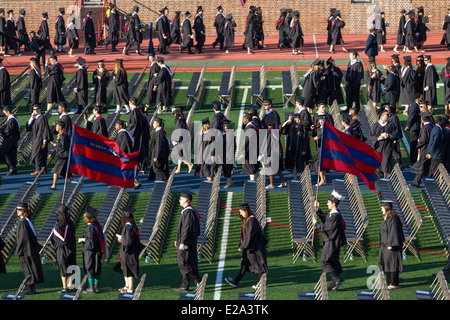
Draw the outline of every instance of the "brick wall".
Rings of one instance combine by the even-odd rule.
[[[202,5],[205,11],[204,18],[208,35],[214,35],[212,23],[218,5],[222,5],[225,9],[225,13],[232,13],[237,23],[237,33],[242,34],[244,27],[246,14],[250,5],[261,6],[263,10],[263,16],[265,23],[265,34],[270,35],[276,35],[275,24],[280,8],[287,7],[300,11],[302,26],[305,34],[326,34],[326,22],[330,8],[338,8],[342,13],[342,17],[346,22],[346,26],[343,30],[344,34],[366,34],[373,14],[373,6],[378,5],[386,12],[387,22],[392,23],[387,33],[396,33],[401,8],[414,9],[422,5],[425,9],[425,15],[430,17],[429,27],[435,32],[441,32],[443,19],[447,13],[448,1],[438,0],[431,1],[401,0],[374,0],[370,3],[351,3],[351,0],[282,0],[247,0],[244,11],[241,7],[239,0],[213,0],[208,2],[196,0],[156,0],[152,1],[116,0],[117,8],[129,13],[134,5],[140,6],[141,21],[145,22],[154,21],[157,17],[158,10],[167,5],[172,13],[178,10],[183,13],[188,10],[195,15],[196,7]],[[49,12],[49,19],[50,33],[54,35],[54,21],[58,13],[58,7],[65,7],[67,12],[71,11],[75,1],[61,0],[57,1],[41,0],[24,1],[20,0],[2,0],[0,6],[7,10],[14,9],[16,18],[19,9],[26,8],[26,22],[28,31],[37,30],[41,17],[41,13],[45,11]],[[94,14],[101,9],[95,9]],[[80,14],[84,14],[83,8]]]

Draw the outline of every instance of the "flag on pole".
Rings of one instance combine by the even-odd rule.
[[[127,154],[120,150],[117,144],[114,140],[108,138],[94,133],[89,130],[74,125],[71,146],[71,152],[68,161],[68,172],[72,174],[78,174],[86,177],[91,180],[108,184],[123,188],[133,188],[136,174],[138,156],[138,152]]]
[[[373,148],[364,142],[350,135],[339,131],[326,121],[324,121],[322,132],[320,163],[320,168],[329,169],[352,174],[362,179],[371,190],[375,190],[375,172],[382,160],[382,155]]]
[[[241,5],[243,10],[245,5],[246,0],[241,0]]]

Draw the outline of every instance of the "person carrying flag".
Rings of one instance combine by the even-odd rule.
[[[345,232],[346,226],[343,217],[338,208],[341,200],[343,200],[343,196],[334,190],[326,203],[330,211],[327,216],[320,208],[316,199],[315,204],[316,215],[313,215],[312,220],[314,227],[321,232],[323,236],[323,245],[321,259],[320,261],[322,269],[325,273],[331,276],[332,280],[328,286],[328,290],[336,291],[341,286],[344,281],[344,279],[340,276],[342,272],[342,266],[339,259],[340,247],[347,243]],[[318,223],[316,214],[321,219],[322,223]]]
[[[89,288],[83,291],[84,294],[95,294],[100,292],[99,283],[99,279],[101,274],[102,268],[101,260],[104,249],[104,236],[102,228],[97,219],[99,211],[94,208],[89,206],[86,210],[83,220],[88,225],[83,234],[83,237],[78,239],[78,243],[83,243],[83,263],[84,269],[88,277]]]

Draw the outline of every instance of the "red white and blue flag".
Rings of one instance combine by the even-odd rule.
[[[321,168],[352,174],[362,179],[371,190],[375,190],[375,172],[382,160],[382,155],[373,148],[364,142],[350,135],[339,131],[326,121],[324,121],[322,132],[320,164]]]
[[[120,150],[117,144],[114,140],[108,138],[94,133],[89,130],[74,125],[71,146],[71,152],[69,158],[68,172],[72,174],[78,174],[86,177],[91,180],[108,184],[123,188],[133,188],[136,174],[138,156],[138,152],[127,154]]]
[[[241,4],[242,8],[244,8],[246,0],[241,0]]]

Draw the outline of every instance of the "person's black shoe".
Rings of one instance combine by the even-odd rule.
[[[339,287],[344,283],[344,279],[340,279],[342,280],[337,281],[331,290],[334,291],[338,290]]]
[[[175,288],[174,291],[179,292],[188,292],[188,289],[183,287],[178,287],[180,288]]]
[[[13,175],[17,175],[17,170],[11,170],[5,175],[9,176]]]
[[[70,292],[69,289],[65,288],[62,289],[57,292],[61,294],[69,293]]]
[[[223,279],[230,285],[235,288],[239,287],[238,286],[235,282],[233,278],[230,277]]]

